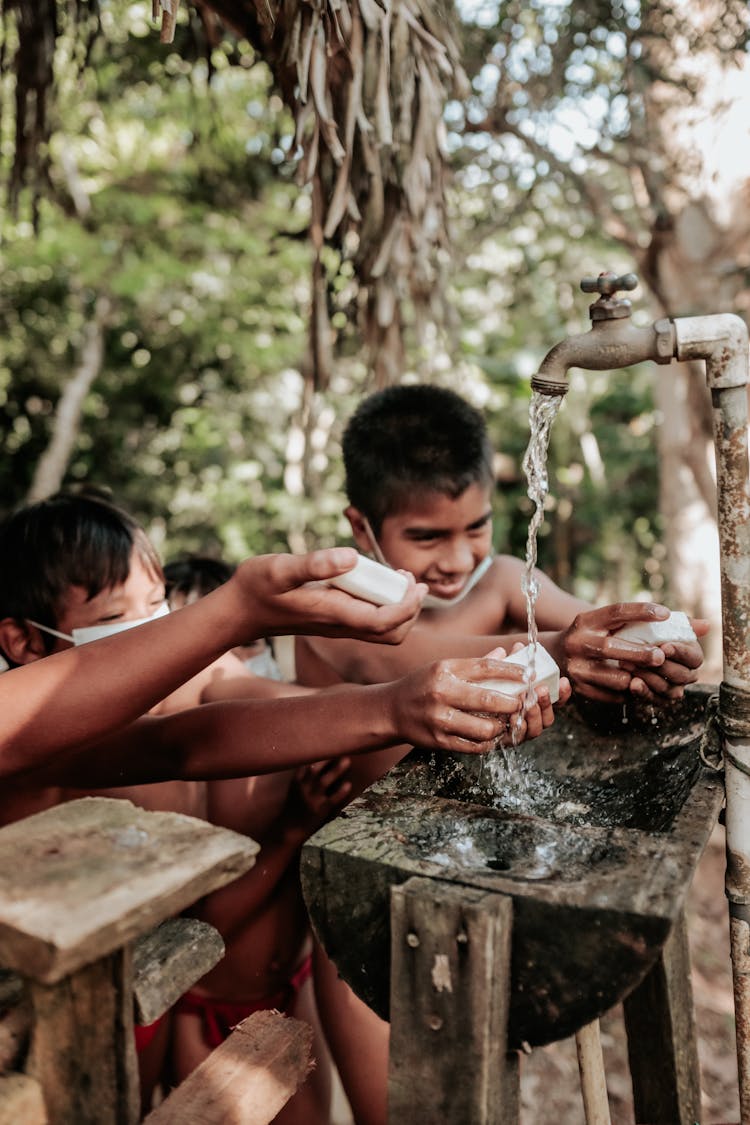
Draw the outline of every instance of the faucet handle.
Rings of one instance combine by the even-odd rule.
[[[630,291],[636,288],[638,284],[638,277],[633,272],[618,276],[609,271],[604,271],[597,278],[587,277],[581,280],[580,287],[583,292],[590,293],[598,293],[603,296],[611,296],[620,290]]]

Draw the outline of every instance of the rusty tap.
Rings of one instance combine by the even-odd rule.
[[[647,360],[668,364],[674,356],[675,340],[674,328],[670,320],[662,319],[647,327],[637,327],[630,322],[631,305],[628,299],[616,296],[620,290],[634,290],[638,283],[637,275],[630,273],[619,276],[606,270],[595,278],[586,277],[580,282],[583,292],[598,293],[599,297],[589,308],[592,326],[589,332],[567,338],[554,346],[541,363],[538,373],[531,380],[532,389],[550,395],[564,395],[568,388],[568,370],[572,367],[591,370],[614,370]]]

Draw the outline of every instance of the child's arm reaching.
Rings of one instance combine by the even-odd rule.
[[[314,552],[305,556],[274,555],[245,560],[226,584],[186,608],[135,629],[68,650],[0,675],[0,777],[18,776],[51,762],[59,753],[97,739],[135,719],[227,650],[272,632],[319,632],[329,636],[352,635],[389,644],[400,642],[419,611],[422,593],[412,582],[402,603],[379,608],[326,585],[324,579],[352,568],[358,555],[352,548],[340,548]]]
[[[503,678],[522,681],[524,672],[518,665],[487,659],[440,661],[387,684],[360,686],[349,685],[285,699],[209,703],[171,716],[142,718],[137,727],[109,737],[105,746],[71,753],[52,770],[40,771],[40,782],[94,787],[147,783],[171,778],[200,779],[242,777],[251,774],[273,772],[345,754],[354,754],[403,743],[478,754],[511,737],[511,724],[517,724],[522,701],[479,686],[482,680]],[[515,739],[535,737],[555,719],[548,693],[543,689],[536,704],[525,713]],[[569,684],[562,680],[560,702],[569,698]]]

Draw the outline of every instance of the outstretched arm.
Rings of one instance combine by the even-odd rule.
[[[482,680],[504,678],[523,680],[522,668],[493,659],[442,661],[416,671],[396,682],[362,687],[350,685],[286,699],[209,703],[169,716],[143,718],[134,726],[110,737],[105,744],[74,752],[39,774],[40,785],[54,783],[97,788],[121,784],[141,784],[173,778],[195,779],[230,778],[277,771],[341,755],[359,753],[402,743],[477,754],[493,748],[498,740],[509,738],[522,702],[480,686]],[[547,691],[542,691],[538,702],[523,715],[516,739],[536,737],[554,718]],[[561,685],[561,700],[567,698],[568,684]]]
[[[324,580],[352,568],[358,555],[352,548],[336,548],[303,556],[273,555],[246,560],[226,584],[190,606],[133,630],[62,652],[0,675],[0,777],[20,776],[53,760],[60,753],[99,738],[136,718],[229,649],[273,632],[293,633],[308,630],[331,636],[350,635],[391,644],[400,642],[417,614],[422,596],[420,588],[412,584],[401,604],[379,608],[328,586]]]

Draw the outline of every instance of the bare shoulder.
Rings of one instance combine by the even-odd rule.
[[[487,578],[498,589],[504,592],[509,596],[515,592],[525,571],[525,564],[521,559],[505,554],[499,554],[494,556],[492,565],[488,571]]]

